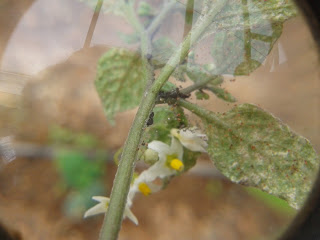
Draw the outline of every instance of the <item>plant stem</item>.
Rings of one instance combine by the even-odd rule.
[[[89,48],[96,25],[100,12],[103,2],[103,0],[98,0],[97,5],[96,3],[96,8],[95,8],[93,16],[89,27],[85,41],[83,49],[84,48]]]
[[[129,189],[139,145],[146,122],[154,106],[157,95],[163,85],[168,79],[173,72],[176,66],[180,63],[180,59],[186,57],[190,48],[196,41],[209,25],[225,4],[226,1],[219,1],[216,6],[212,7],[206,15],[199,17],[196,25],[189,33],[184,41],[170,59],[161,72],[159,76],[155,81],[150,88],[147,88],[144,94],[127,139],[125,143],[123,151],[112,189],[110,200],[110,204],[105,218],[103,224],[99,239],[102,240],[116,240],[121,226],[124,210],[127,200],[127,196]]]
[[[182,99],[178,99],[180,100],[177,100],[177,104],[187,109],[198,116],[207,120],[207,121],[215,124],[226,129],[227,129],[230,127],[225,123],[214,113],[199,106],[200,105],[194,104],[192,103]]]
[[[213,85],[220,80],[221,76],[217,76],[213,79],[209,78],[202,81],[197,82],[192,85],[189,86],[179,91],[184,94],[189,94],[194,91],[202,88],[206,86],[207,83],[212,82]]]

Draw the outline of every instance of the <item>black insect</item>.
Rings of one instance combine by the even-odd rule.
[[[160,91],[159,90],[158,99],[160,102],[164,102],[164,101],[168,103],[173,102],[179,98],[185,99],[191,96],[189,95],[191,94],[185,94],[182,92],[180,92],[179,88],[177,88],[168,92]],[[171,102],[170,100],[171,98]]]
[[[154,112],[151,112],[151,115],[150,113],[149,118],[147,122],[147,126],[149,126],[153,124],[153,122]]]

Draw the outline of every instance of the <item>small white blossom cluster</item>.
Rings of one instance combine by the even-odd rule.
[[[170,146],[160,141],[153,141],[148,144],[148,148],[145,154],[145,158],[157,158],[157,161],[150,167],[135,178],[130,188],[124,213],[124,218],[127,217],[138,226],[138,221],[130,209],[134,197],[137,192],[139,192],[146,196],[152,193],[159,191],[163,186],[155,183],[156,178],[162,180],[178,174],[184,170],[183,155],[183,147],[195,152],[206,152],[207,142],[206,135],[201,133],[193,127],[192,129],[171,129],[171,144]],[[91,198],[99,202],[99,203],[85,212],[84,217],[86,217],[106,212],[107,211],[110,199],[102,196],[95,196]]]

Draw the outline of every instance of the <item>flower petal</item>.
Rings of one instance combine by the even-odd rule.
[[[149,181],[147,182],[151,182],[154,180],[158,177],[161,178],[165,178],[174,174],[175,174],[175,171],[167,167],[165,163],[160,161],[158,161],[158,162],[151,166],[148,170],[148,172],[146,178]]]
[[[108,208],[107,208],[106,204],[102,203],[98,203],[98,204],[87,210],[84,215],[84,218],[88,218],[87,217],[99,214],[104,213],[106,212]]]
[[[172,137],[170,150],[170,154],[174,154],[173,153],[177,154],[178,158],[178,159],[182,160],[183,156],[183,148],[181,144],[176,138]]]
[[[106,203],[110,201],[110,198],[102,196],[93,196],[92,199],[99,202],[104,203]]]
[[[124,213],[124,218],[127,217],[134,223],[137,225],[138,225],[138,220],[134,214],[132,212],[129,207],[126,207]]]
[[[206,141],[207,137],[206,135],[199,132],[199,130],[198,130],[194,128],[190,129],[184,129],[180,130],[176,129],[171,129],[171,135],[179,139],[182,145],[188,149],[192,151],[199,152],[206,152],[207,143]]]
[[[148,148],[149,148],[157,152],[158,152],[160,160],[161,162],[165,156],[166,155],[170,152],[170,147],[166,144],[160,141],[155,141],[157,140],[153,141],[149,143],[148,144]]]

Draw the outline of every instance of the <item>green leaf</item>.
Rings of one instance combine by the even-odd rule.
[[[226,90],[219,87],[211,86],[213,87],[207,87],[206,89],[210,90],[213,93],[219,98],[225,101],[230,102],[236,102],[236,99]]]
[[[185,148],[184,147],[184,151],[183,158],[184,168],[183,172],[185,172],[192,168],[195,165],[198,158],[198,157],[202,154],[198,152],[194,152],[189,150]]]
[[[161,91],[168,92],[169,92],[176,89],[177,87],[176,85],[168,81],[162,86]]]
[[[196,91],[195,93],[196,99],[201,100],[208,100],[209,99],[209,95],[206,93],[202,91]]]
[[[310,191],[319,167],[319,158],[309,141],[293,132],[290,128],[279,120],[263,110],[253,105],[247,104],[242,104],[223,114],[218,115],[221,120],[220,126],[209,121],[205,121],[205,129],[208,136],[208,152],[216,167],[233,182],[255,187],[285,200],[294,208],[300,208],[303,204]]]
[[[284,200],[276,197],[253,187],[244,187],[244,190],[250,195],[255,198],[259,201],[263,203],[267,206],[276,211],[285,215],[294,217],[295,214],[297,214],[297,210],[289,206],[289,204]]]
[[[261,65],[271,50],[275,42],[280,36],[282,32],[283,23],[290,18],[297,15],[297,11],[294,5],[291,1],[283,0],[267,0],[269,1],[253,0],[249,1],[245,0],[240,1],[236,0],[230,0],[217,17],[214,22],[209,28],[204,37],[213,33],[214,35],[211,52],[215,67],[213,74],[222,74],[245,75],[249,74]]]
[[[146,76],[142,61],[139,54],[125,49],[120,49],[114,48],[105,53],[99,60],[96,80],[95,82],[96,88],[102,102],[106,116],[113,124],[113,118],[115,113],[131,109],[138,106],[141,100],[146,83]]]

